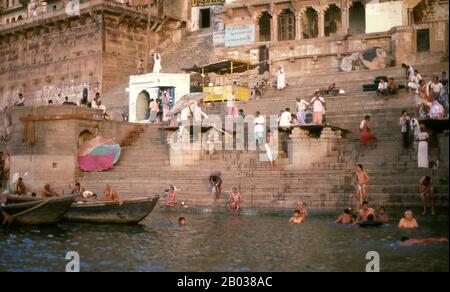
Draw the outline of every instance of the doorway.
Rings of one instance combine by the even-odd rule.
[[[199,24],[200,28],[210,28],[211,24],[211,9],[209,8],[205,9],[200,9],[200,15]]]

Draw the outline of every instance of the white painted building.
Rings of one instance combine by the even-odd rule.
[[[129,93],[129,122],[147,122],[149,117],[149,107],[150,99],[157,99],[160,95],[162,91],[167,91],[172,98],[171,105],[175,104],[178,99],[184,95],[190,93],[190,74],[176,74],[158,73],[160,74],[151,73],[140,75],[130,76],[128,91]]]

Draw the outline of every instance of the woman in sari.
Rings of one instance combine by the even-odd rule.
[[[427,132],[422,129],[424,128],[422,128],[419,134],[416,135],[416,139],[418,142],[418,167],[421,168],[428,168],[429,164],[428,157],[428,142],[429,136]]]
[[[375,140],[376,140],[376,138],[373,134],[372,136],[371,130],[369,126],[370,118],[370,116],[365,116],[364,120],[360,123],[360,136],[361,154],[363,157],[364,153],[364,148],[371,142]]]

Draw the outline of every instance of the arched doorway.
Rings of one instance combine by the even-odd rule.
[[[349,34],[360,34],[365,33],[365,8],[362,2],[353,2],[353,5],[350,7],[349,12]]]
[[[78,141],[78,148],[80,148],[83,144],[92,139],[95,138],[94,134],[88,130],[84,130],[79,134]]]
[[[331,4],[324,14],[324,30],[325,36],[328,36],[336,34],[341,33],[342,29],[341,20],[341,9],[334,4]]]
[[[150,112],[149,113],[150,96],[148,92],[144,90],[138,96],[136,102],[136,119],[137,121],[141,121],[148,120]]]
[[[316,10],[311,7],[308,7],[302,15],[301,19],[303,28],[302,35],[304,39],[315,38],[318,36],[318,15]]]
[[[279,15],[278,22],[278,41],[294,40],[296,32],[295,31],[295,15],[290,9],[286,9],[282,11],[283,12]]]
[[[258,21],[259,29],[259,40],[260,42],[271,41],[271,22],[272,16],[267,12],[263,12],[260,16]]]

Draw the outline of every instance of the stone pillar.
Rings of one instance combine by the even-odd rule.
[[[349,26],[349,7],[345,4],[344,4],[341,10],[341,16],[342,32],[345,36],[346,35],[348,34]]]
[[[395,64],[399,65],[403,63],[411,64],[415,64],[416,59],[415,56],[416,47],[415,40],[415,33],[413,28],[408,26],[398,26],[400,27],[395,27],[391,29],[391,41],[392,55],[395,59]]]
[[[324,31],[324,11],[322,8],[318,10],[318,29],[319,37],[323,37],[325,36]]]
[[[302,31],[301,12],[296,12],[295,17],[296,37],[295,39],[298,40],[302,39]]]
[[[271,41],[278,41],[278,15],[274,12],[273,11],[272,22],[272,28]]]

